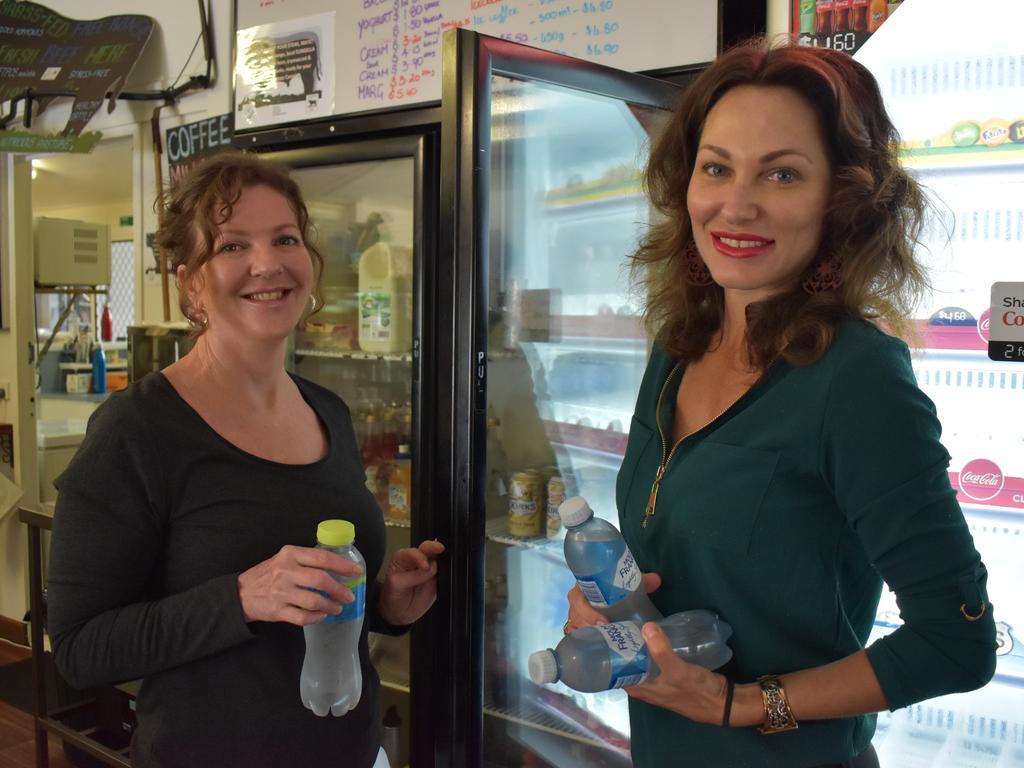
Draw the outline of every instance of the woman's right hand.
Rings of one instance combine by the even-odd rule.
[[[328,571],[346,579],[358,576],[363,570],[357,563],[336,553],[323,549],[286,545],[274,556],[241,573],[238,578],[238,590],[244,617],[247,622],[257,621],[282,622],[303,626],[321,621],[325,616],[339,613],[343,605],[354,601],[353,592],[330,575]]]
[[[568,619],[563,627],[564,633],[568,634],[581,627],[609,623],[608,619],[594,608],[585,597],[577,584],[567,594],[569,604]],[[660,587],[661,579],[657,573],[650,572],[642,575],[642,581],[643,587],[647,593],[651,593]]]

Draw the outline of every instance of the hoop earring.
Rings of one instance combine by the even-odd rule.
[[[316,296],[311,293],[309,298],[310,300],[310,308],[309,313],[311,314],[316,311],[318,306]]]
[[[813,271],[803,277],[802,288],[809,294],[815,294],[839,289],[842,284],[842,259],[837,253],[833,253],[818,262]]]
[[[207,328],[208,322],[208,317],[205,312],[195,310],[186,316],[186,320],[191,327],[196,328],[200,328],[204,330]]]
[[[686,265],[686,279],[692,286],[702,287],[710,285],[714,282],[713,278],[706,264],[700,255],[695,242],[691,239],[687,245],[684,254],[684,258]]]

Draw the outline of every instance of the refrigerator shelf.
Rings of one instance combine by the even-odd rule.
[[[611,207],[618,208],[625,204],[646,203],[642,190],[633,185],[611,190],[598,190],[576,194],[570,197],[558,198],[549,197],[545,206],[545,211],[549,214],[553,213],[585,211],[589,212],[602,207]]]
[[[539,535],[535,537],[529,537],[514,535],[509,532],[509,522],[507,517],[496,517],[486,520],[485,535],[488,540],[507,545],[539,549],[546,549],[556,552],[561,556],[563,547],[562,538],[549,538],[545,535]]]
[[[950,147],[916,148],[904,151],[901,158],[905,166],[918,171],[939,170],[964,173],[990,169],[1001,171],[1007,170],[1007,166],[1024,164],[1024,147],[1018,144],[1008,143],[996,149],[976,146],[968,148]]]
[[[552,444],[577,449],[581,449],[621,460],[624,455],[628,439],[628,433],[577,424],[571,424],[557,421],[545,420],[544,425],[545,433]]]
[[[648,339],[640,317],[634,314],[618,314],[614,311],[605,309],[592,314],[571,314],[551,315],[544,318],[543,325],[547,337],[541,339],[522,339],[513,349],[492,344],[488,352],[488,360],[517,359],[525,356],[518,344],[557,344],[559,350],[590,350],[597,348],[604,352],[613,352],[622,345],[628,351],[640,346],[646,350]],[[502,336],[507,332],[502,329]]]
[[[411,689],[408,682],[403,683],[389,680],[382,676],[380,679],[380,683],[381,687],[407,694],[411,693]]]
[[[620,340],[629,340],[642,343],[646,347],[647,336],[644,330],[642,318],[634,314],[617,314],[607,313],[573,315],[568,314],[551,317],[552,330],[560,336],[559,342],[578,338]]]
[[[569,722],[569,718],[562,719],[543,709],[526,708],[514,709],[485,703],[483,710],[485,714],[575,741],[591,746],[618,753],[628,757],[628,739],[625,748],[615,745],[603,740],[591,731],[573,721]]]
[[[348,360],[370,360],[412,363],[413,356],[411,352],[405,353],[375,353],[362,350],[338,350],[302,348],[294,350],[296,356],[343,359]]]

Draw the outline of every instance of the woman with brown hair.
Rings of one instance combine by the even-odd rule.
[[[230,153],[202,164],[170,195],[157,241],[173,259],[182,310],[196,328],[197,342],[185,357],[110,397],[92,416],[86,438],[67,471],[58,479],[49,582],[49,625],[57,666],[72,685],[85,687],[143,678],[130,757],[134,766],[373,766],[380,749],[379,681],[368,660],[367,631],[398,632],[424,614],[436,597],[436,559],[445,548],[435,540],[396,552],[382,582],[375,581],[385,554],[385,525],[366,483],[347,405],[335,394],[284,369],[290,331],[312,308],[323,261],[309,239],[310,222],[299,188],[285,170],[246,155]],[[358,705],[343,717],[319,718],[303,707],[299,685],[305,648],[302,628],[337,613],[355,597],[330,574],[350,580],[361,575],[358,564],[314,545],[318,521],[343,517],[355,525],[357,546],[366,561],[366,616],[358,644],[363,686]]]
[[[629,688],[633,759],[638,767],[674,764],[685,754],[687,766],[874,766],[874,712],[984,685],[995,671],[995,637],[985,571],[949,482],[935,407],[916,385],[904,336],[927,279],[913,254],[927,204],[916,182],[897,162],[898,139],[871,73],[844,53],[755,41],[722,54],[685,92],[672,121],[653,147],[645,179],[654,205],[666,216],[641,243],[634,266],[647,290],[646,320],[656,340],[637,402],[617,487],[620,527],[663,614],[695,608],[713,609],[732,625],[734,660],[718,673],[679,661],[656,624],[643,627],[650,654],[663,672],[652,682]],[[883,580],[897,595],[905,625],[868,646]],[[566,630],[603,621],[574,587]]]

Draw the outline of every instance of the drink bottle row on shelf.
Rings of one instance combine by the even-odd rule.
[[[362,462],[366,473],[366,484],[374,495],[384,515],[389,518],[402,521],[409,520],[411,512],[411,479],[412,407],[410,401],[400,404],[396,402],[381,403],[363,399],[352,410],[353,424]]]
[[[895,6],[899,3],[891,3],[886,0],[801,0],[799,8],[799,32],[804,35],[832,35],[845,32],[875,32],[889,15],[891,6]]]

